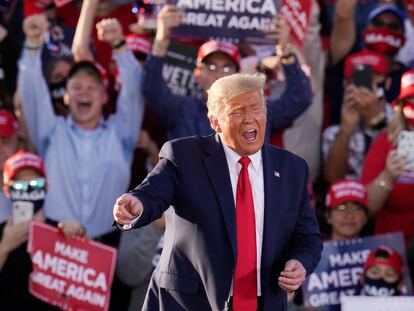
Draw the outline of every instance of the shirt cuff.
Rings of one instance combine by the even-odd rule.
[[[127,231],[132,229],[138,221],[142,214],[142,210],[141,213],[128,224],[126,224],[122,225],[118,224],[118,227],[123,230]]]

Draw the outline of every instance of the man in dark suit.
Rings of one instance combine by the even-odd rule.
[[[286,292],[292,292],[298,289],[308,274],[312,273],[320,258],[322,244],[316,219],[307,194],[308,171],[304,160],[286,151],[264,144],[266,121],[266,108],[263,96],[264,76],[244,74],[235,74],[216,80],[208,92],[208,114],[211,125],[217,134],[204,137],[198,136],[166,142],[160,153],[160,161],[144,182],[133,191],[118,198],[114,208],[114,220],[125,230],[146,225],[158,218],[172,205],[173,209],[166,213],[166,228],[164,249],[159,263],[153,275],[144,306],[144,310],[259,310],[286,310]]]

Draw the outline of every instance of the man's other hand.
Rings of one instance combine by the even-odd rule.
[[[306,277],[306,271],[302,264],[298,260],[292,259],[287,261],[284,269],[281,273],[278,279],[279,286],[287,292],[290,293],[295,291],[301,286],[304,281]]]

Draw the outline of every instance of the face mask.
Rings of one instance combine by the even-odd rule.
[[[383,29],[368,29],[363,32],[363,40],[366,47],[370,50],[372,50],[382,54],[389,55],[395,55],[404,44],[405,42],[405,37],[394,31],[382,28]]]
[[[27,205],[27,202],[33,204],[33,213],[35,213],[43,207],[44,199],[46,194],[46,190],[45,183],[44,179],[36,179],[29,182],[23,181],[14,181],[9,188],[10,195],[12,203],[15,204],[19,202],[25,202]]]
[[[387,282],[383,279],[371,279],[365,276],[365,280],[362,291],[363,295],[370,296],[394,296],[399,295],[397,288],[399,281],[399,280],[393,283],[389,283]]]
[[[64,105],[64,101],[63,99],[66,89],[66,79],[62,81],[57,83],[52,83],[48,85],[51,96],[51,98],[53,105]]]

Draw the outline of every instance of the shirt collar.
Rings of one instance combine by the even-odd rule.
[[[69,125],[73,128],[76,128],[81,130],[84,131],[84,130],[77,125],[70,114],[67,117],[67,121]],[[103,127],[101,128],[106,128],[107,126],[105,119],[102,117],[101,116],[99,123],[99,124],[97,128]]]
[[[234,167],[236,166],[241,156],[228,146],[220,139],[222,145],[227,159],[233,166]],[[262,157],[261,148],[260,150],[253,154],[248,156],[250,158],[254,171],[258,171],[260,167],[262,159]]]

